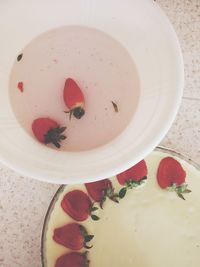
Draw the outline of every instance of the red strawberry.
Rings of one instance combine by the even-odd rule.
[[[91,209],[92,205],[91,201],[87,194],[82,191],[78,190],[74,190],[67,193],[64,197],[61,203],[61,205],[64,211],[75,220],[78,221],[83,221],[87,219],[90,214]]]
[[[19,91],[23,92],[24,90],[24,86],[23,82],[19,82],[17,86],[17,87],[19,90]]]
[[[140,181],[142,179],[146,176],[147,176],[147,169],[146,162],[143,160],[141,161],[129,169],[117,175],[118,182],[122,185],[123,185],[128,181],[132,180],[136,181]]]
[[[96,202],[100,202],[100,206],[102,207],[104,202],[105,202],[106,198],[107,197],[114,201],[118,203],[117,195],[114,192],[114,190],[111,182],[109,179],[105,179],[100,181],[88,183],[85,184],[87,190],[89,194]]]
[[[144,182],[147,178],[147,166],[145,161],[143,160],[141,161],[129,169],[117,175],[117,179],[118,181],[121,185],[125,185],[126,186],[122,188],[119,193],[119,197],[122,198],[124,197],[127,191],[127,189],[131,189],[135,187],[137,187],[144,183]]]
[[[163,189],[167,189],[170,191],[175,191],[178,195],[180,198],[184,199],[183,193],[189,193],[192,191],[188,189],[187,188],[187,184],[185,184],[186,173],[179,162],[175,159],[171,157],[166,157],[161,160],[161,161],[158,168],[157,175],[157,179],[159,186]]]
[[[66,254],[57,259],[55,266],[56,267],[89,267],[89,260],[87,258],[87,252],[85,253],[72,252],[67,254]]]
[[[84,247],[88,249],[91,248],[91,247],[86,244],[92,240],[94,236],[92,235],[88,235],[87,231],[86,230],[82,225],[76,223],[72,223],[56,229],[54,231],[53,239],[58,243],[70,249],[75,250],[79,250],[83,248]]]
[[[74,80],[70,78],[68,78],[65,82],[64,90],[63,95],[65,104],[69,109],[70,110],[65,113],[70,113],[70,119],[72,114],[75,118],[80,119],[85,113],[84,107],[85,99],[84,101],[84,96],[80,88]]]
[[[65,139],[66,139],[66,136],[63,135],[63,133],[66,129],[66,127],[60,127],[58,123],[55,121],[49,118],[39,118],[35,120],[34,120],[32,124],[32,130],[35,136],[39,142],[46,144],[52,143],[58,148],[60,148],[60,142]]]

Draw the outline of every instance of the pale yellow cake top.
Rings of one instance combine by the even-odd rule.
[[[178,159],[187,174],[186,181],[192,192],[186,195],[186,201],[181,199],[173,192],[169,192],[160,188],[157,182],[156,176],[157,170],[160,160],[169,155],[155,150],[145,159],[148,169],[148,178],[146,183],[142,186],[136,189],[129,190],[126,196],[117,204],[108,199],[105,204],[103,210],[99,209],[96,214],[100,217],[100,221],[94,221],[90,218],[82,223],[87,229],[90,234],[94,235],[94,239],[91,242],[93,246],[90,250],[89,257],[91,267],[130,267],[199,267],[200,260],[200,171],[185,161]],[[44,255],[46,259],[46,267],[54,267],[56,259],[70,250],[56,243],[52,238],[54,229],[74,221],[63,210],[60,205],[61,201],[66,193],[74,189],[80,189],[87,192],[84,185],[76,185],[74,186],[65,186],[63,192],[61,192],[48,221],[46,235],[44,239]],[[122,186],[120,186],[115,176],[111,179],[115,189],[119,191]]]

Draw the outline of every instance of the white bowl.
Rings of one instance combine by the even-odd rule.
[[[0,34],[1,38],[0,47],[1,62],[0,81],[0,160],[10,167],[23,174],[37,179],[54,183],[81,183],[110,177],[128,168],[149,154],[162,139],[170,127],[177,113],[181,100],[184,77],[183,62],[178,39],[169,21],[156,3],[152,0],[100,0],[63,0],[55,1],[45,0],[41,1],[23,0],[16,1],[8,0],[0,3]],[[133,119],[121,135],[106,145],[90,151],[82,152],[62,152],[50,149],[34,141],[19,125],[12,110],[9,99],[8,84],[10,71],[14,60],[21,49],[31,40],[43,32],[64,25],[77,25],[93,27],[102,30],[116,39],[126,48],[134,60],[139,74],[141,86],[141,95],[137,111]]]

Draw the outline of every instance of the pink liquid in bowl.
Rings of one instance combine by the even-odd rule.
[[[10,98],[14,113],[21,126],[34,138],[31,127],[33,120],[39,117],[49,117],[55,120],[61,125],[67,127],[66,133],[67,139],[63,141],[61,149],[65,151],[80,151],[89,150],[105,144],[111,141],[116,137],[127,127],[137,108],[140,93],[139,80],[136,67],[132,59],[124,47],[118,42],[106,34],[98,30],[85,27],[73,26],[65,26],[45,33],[39,36],[26,46],[22,52],[23,56],[20,61],[16,61],[11,72],[10,83]],[[74,79],[83,91],[85,98],[85,115],[79,120],[73,117],[69,121],[69,116],[63,112],[68,110],[63,101],[63,91],[65,80],[69,77]],[[18,82],[23,82],[24,91],[22,92],[17,88]],[[118,105],[118,112],[116,112],[112,104],[112,101]]]

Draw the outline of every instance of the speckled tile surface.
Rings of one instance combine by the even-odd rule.
[[[200,165],[200,101],[191,100],[183,99],[182,104],[175,122],[166,136],[162,143],[162,145],[180,152],[192,159]]]
[[[200,98],[200,0],[158,0],[155,2],[158,2],[170,19],[174,27],[179,38],[183,54],[185,66],[185,87],[184,96],[196,98]]]
[[[32,180],[28,178],[22,177],[10,170],[0,164],[0,267],[40,267],[40,240],[41,232],[44,216],[50,200],[57,189],[59,185],[52,185]],[[157,0],[172,22],[180,39],[184,57],[186,78],[184,96],[180,110],[176,120],[171,129],[161,144],[186,154],[195,161],[200,164],[200,0]]]

